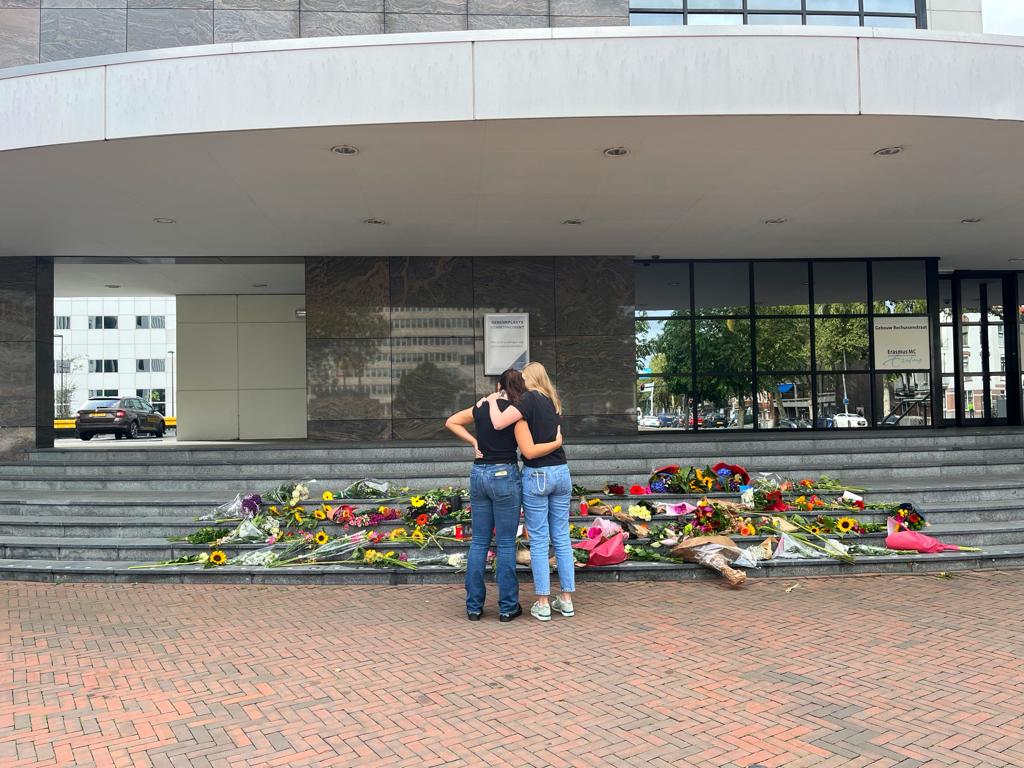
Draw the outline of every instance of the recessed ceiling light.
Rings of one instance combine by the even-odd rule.
[[[258,283],[256,284],[252,284],[252,287],[257,288],[264,288],[268,287],[268,284],[264,283]]]
[[[764,225],[779,225],[787,223],[788,219],[786,218],[781,217],[777,218],[772,218],[764,220]]]
[[[371,225],[385,225],[386,221],[382,219],[372,217],[363,220],[363,223]]]
[[[573,218],[571,219],[567,219],[562,222],[563,225],[572,226],[582,226],[584,223],[584,219]]]
[[[1024,262],[1024,257],[1014,257],[1009,259],[1010,262]]]
[[[873,154],[877,156],[885,157],[897,155],[903,152],[905,148],[901,144],[896,146],[886,147],[876,150]]]
[[[153,222],[159,224],[173,224],[177,223],[175,219],[171,218],[159,217],[153,219]]]
[[[679,282],[675,281],[671,282],[670,282],[667,284],[671,287],[677,287],[681,284]]]
[[[628,148],[621,146],[617,146],[615,147],[610,147],[603,150],[603,155],[610,157],[620,157],[629,154]]]
[[[121,285],[117,284],[106,284],[105,287],[111,289],[117,289],[121,288]]]
[[[979,223],[983,220],[981,218],[977,218],[971,217],[973,218],[965,218],[961,220],[960,224],[974,224]]]
[[[348,156],[353,156],[359,154],[359,148],[349,145],[337,145],[332,147],[331,148],[331,152],[339,155]]]

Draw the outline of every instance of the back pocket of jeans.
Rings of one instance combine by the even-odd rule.
[[[505,499],[511,496],[514,491],[514,486],[513,477],[510,472],[500,476],[494,475],[491,479],[491,488],[494,499]]]

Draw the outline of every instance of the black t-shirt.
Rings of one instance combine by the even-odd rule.
[[[528,391],[516,406],[529,426],[531,434],[535,443],[544,443],[554,441],[557,436],[557,430],[562,420],[550,399],[538,391]],[[524,465],[531,467],[540,467],[562,465],[568,463],[563,449],[560,447],[554,451],[537,459],[524,459]]]
[[[483,459],[475,459],[475,464],[517,464],[517,443],[514,433],[514,425],[501,430],[496,430],[491,422],[489,404],[485,402],[482,406],[474,406],[473,413],[478,448],[483,455]],[[503,411],[509,407],[510,403],[506,400],[497,400],[499,410]]]

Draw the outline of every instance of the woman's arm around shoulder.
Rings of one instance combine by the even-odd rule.
[[[499,393],[493,393],[485,398],[488,404],[491,421],[494,428],[498,430],[504,429],[519,421],[523,418],[523,414],[516,406],[510,405],[502,411],[498,405]]]
[[[558,427],[555,440],[550,442],[535,444],[528,425],[525,421],[519,421],[515,426],[515,436],[521,453],[525,459],[535,459],[546,455],[561,447],[563,442],[560,426]]]

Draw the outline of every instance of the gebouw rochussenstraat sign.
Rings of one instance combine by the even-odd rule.
[[[529,361],[529,313],[499,313],[484,315],[484,357],[485,375],[497,376],[509,368],[522,369]]]
[[[883,370],[930,369],[930,339],[928,319],[923,317],[888,317],[875,317],[873,330],[875,369]]]

